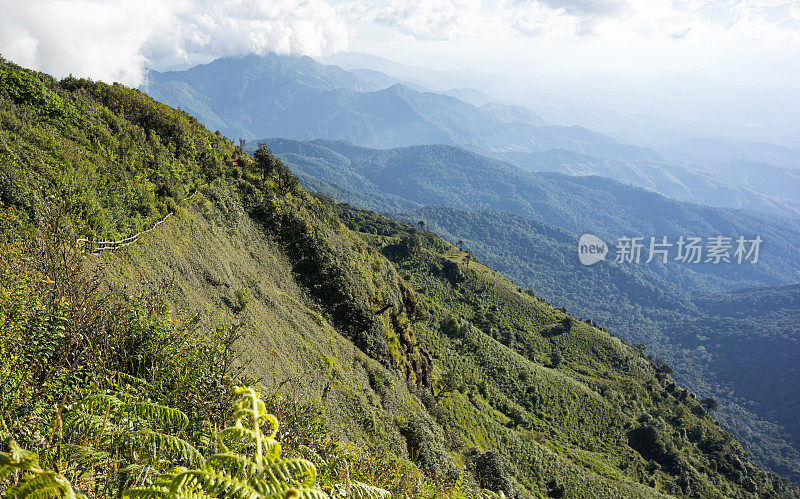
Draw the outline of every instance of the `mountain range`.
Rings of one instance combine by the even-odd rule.
[[[694,163],[689,159],[665,159],[661,153],[577,126],[547,125],[533,112],[523,107],[505,103],[489,102],[477,106],[453,96],[476,96],[470,91],[443,93],[427,91],[420,85],[404,82],[373,71],[346,71],[337,66],[325,66],[307,57],[268,55],[221,59],[183,71],[151,72],[143,89],[160,100],[190,112],[211,129],[217,129],[227,136],[244,138],[281,137],[296,139],[322,138],[349,141],[364,146],[382,148],[428,144],[455,145],[512,162],[525,169],[559,171],[575,174],[597,174],[655,190],[678,199],[716,206],[743,208],[794,217],[800,216],[800,205],[787,191],[798,184],[797,172],[786,168],[774,169],[774,182],[751,187],[737,174],[729,175],[724,164]]]

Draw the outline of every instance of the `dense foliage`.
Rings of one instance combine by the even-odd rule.
[[[156,102],[141,92],[118,84],[108,85],[71,77],[59,82],[46,75],[22,70],[0,59],[0,161],[4,165],[0,174],[0,199],[6,206],[16,206],[27,219],[33,219],[44,206],[62,205],[67,218],[80,235],[97,238],[119,238],[142,229],[159,219],[194,190],[233,166],[240,151],[220,135],[209,134],[196,120],[185,113]]]
[[[798,379],[790,374],[796,364],[798,329],[797,286],[757,288],[730,293],[696,293],[690,297],[675,290],[674,285],[642,266],[616,265],[610,262],[585,268],[574,258],[576,236],[561,229],[499,212],[469,212],[441,207],[428,207],[401,216],[410,221],[424,218],[432,229],[450,240],[463,239],[468,248],[490,265],[553,302],[565,305],[572,313],[599,323],[632,343],[646,345],[649,352],[665,358],[680,382],[704,396],[710,396],[720,401],[719,419],[742,442],[756,462],[782,474],[797,478],[800,471],[800,457],[795,414],[798,408]]]

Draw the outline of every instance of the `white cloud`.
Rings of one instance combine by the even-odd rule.
[[[672,56],[677,62],[684,54],[732,52],[760,44],[770,51],[784,53],[800,45],[800,2],[794,0],[314,0],[5,0],[0,1],[0,54],[16,62],[60,76],[70,73],[136,85],[142,82],[144,68],[171,69],[209,61],[216,57],[273,51],[285,54],[323,55],[346,49],[350,38],[363,50],[372,51],[395,44],[393,50],[411,42],[433,41],[443,53],[470,40],[497,47],[526,47],[525,40],[536,40],[548,44],[543,56],[552,45],[567,54],[590,43],[624,62],[626,50],[639,50],[646,58],[652,47],[664,54],[675,46]],[[430,45],[416,55],[424,60]],[[597,59],[592,53],[586,59]]]
[[[167,64],[176,59],[191,63],[204,59],[228,55],[262,54],[268,52],[297,55],[319,55],[335,52],[347,47],[347,27],[334,9],[323,0],[306,0],[299,2],[288,0],[197,0],[191,1],[183,0],[173,4],[173,20],[168,32],[152,38],[144,47],[144,51],[152,62]]]
[[[598,37],[640,39],[680,40],[705,34],[719,38],[739,38],[792,41],[800,41],[800,4],[795,0],[730,0],[721,2],[714,0],[374,0],[346,2],[339,10],[354,25],[371,23],[394,29],[403,34],[419,40],[459,40],[480,39],[493,40],[518,37],[545,37],[564,40],[586,37]]]
[[[320,55],[341,50],[347,46],[347,27],[333,8],[323,0],[303,0],[299,2],[288,0],[176,0],[169,2],[155,0],[0,0],[0,54],[20,64],[61,76],[71,73],[109,81],[119,81],[133,85],[141,84],[146,67],[169,68],[188,63],[206,62],[216,57],[273,51],[286,54]]]
[[[0,52],[5,57],[21,64],[61,76],[71,73],[86,75],[107,80],[135,83],[139,81],[145,60],[139,49],[167,18],[167,14],[159,2],[151,0],[139,1],[122,0],[110,2],[91,0],[68,1],[38,0],[29,0],[18,2],[11,0],[0,0]]]

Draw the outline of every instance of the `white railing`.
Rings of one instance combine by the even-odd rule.
[[[175,213],[170,211],[164,218],[156,222],[149,228],[119,240],[91,240],[86,238],[76,239],[76,246],[81,253],[96,254],[104,251],[121,249],[135,243],[139,237],[154,230]],[[191,200],[197,193],[197,188],[185,201]]]

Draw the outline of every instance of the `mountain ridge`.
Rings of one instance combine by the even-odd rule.
[[[478,107],[444,93],[414,90],[395,78],[373,78],[368,82],[336,66],[325,66],[310,59],[269,54],[261,57],[225,58],[186,72],[152,73],[143,89],[170,104],[190,111],[204,123],[234,138],[284,137],[304,140],[318,138],[348,140],[364,146],[386,148],[438,143],[458,146],[510,161],[528,170],[563,169],[561,164],[542,159],[541,153],[556,150],[572,152],[566,168],[582,173],[601,170],[603,175],[655,189],[683,200],[713,205],[743,207],[782,215],[799,216],[800,208],[792,197],[773,185],[763,185],[761,189],[744,192],[737,176],[725,177],[723,168],[712,165],[703,170],[683,161],[667,161],[655,150],[630,143],[577,126],[560,126],[543,123],[532,111],[512,105],[494,102]],[[588,161],[576,155],[589,155]]]
[[[756,217],[747,213],[686,205],[605,179],[576,178],[555,174],[541,174],[540,190],[524,195],[521,199],[546,197],[577,206],[612,206],[608,212],[587,210],[586,225],[572,223],[571,230],[563,228],[565,215],[552,216],[543,223],[549,210],[508,203],[518,194],[525,178],[511,175],[518,169],[489,159],[471,165],[465,158],[481,158],[469,151],[454,151],[461,156],[445,155],[445,163],[420,161],[421,156],[401,154],[423,148],[432,153],[441,150],[452,151],[445,146],[374,150],[328,141],[297,142],[281,139],[267,142],[300,176],[303,183],[316,191],[414,223],[423,220],[427,227],[454,243],[460,239],[481,260],[552,301],[566,305],[570,311],[605,324],[630,341],[648,345],[653,352],[668,359],[675,366],[677,378],[697,390],[720,400],[725,423],[744,441],[762,463],[795,477],[800,473],[800,456],[793,414],[800,394],[794,382],[786,382],[786,392],[774,392],[772,378],[734,376],[731,367],[740,364],[737,355],[747,356],[745,345],[756,348],[769,321],[752,316],[738,324],[744,335],[740,341],[728,333],[703,331],[715,318],[729,332],[737,329],[726,317],[706,311],[693,302],[703,296],[721,296],[757,282],[763,285],[797,283],[797,269],[777,272],[783,276],[776,280],[763,275],[755,280],[713,269],[708,273],[669,266],[621,265],[608,261],[588,268],[580,265],[575,255],[578,236],[582,231],[605,236],[607,232],[589,224],[594,220],[603,227],[628,216],[646,221],[643,226],[614,226],[626,235],[723,233],[733,227],[744,227]],[[793,371],[793,357],[774,353],[792,351],[800,334],[786,321],[785,338],[774,340],[773,350],[761,349],[755,358],[780,380]],[[792,228],[792,221],[764,218],[763,226]],[[729,394],[739,385],[750,389],[751,399]],[[790,236],[784,244],[786,258],[792,258],[794,245]],[[474,186],[497,190],[476,195]],[[718,339],[699,341],[685,331],[694,330],[696,336]],[[569,182],[565,188],[551,182],[560,178]],[[654,214],[651,219],[631,207]],[[777,414],[767,408],[771,406],[783,408]],[[750,372],[758,367],[752,365],[739,371]],[[390,172],[381,180],[375,180],[381,172]],[[792,284],[782,289],[791,292],[797,288]],[[754,398],[762,400],[759,406],[752,406]],[[659,224],[662,217],[672,224]],[[615,205],[608,200],[620,196]]]

